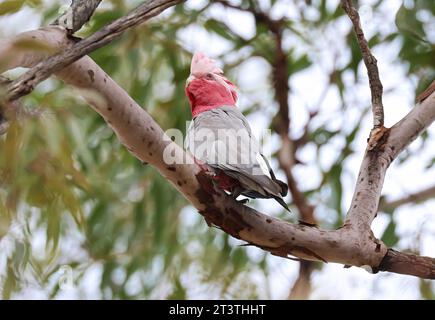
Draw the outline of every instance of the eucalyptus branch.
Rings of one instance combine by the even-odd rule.
[[[352,0],[342,0],[341,2],[344,10],[349,17],[352,23],[362,55],[367,70],[371,93],[372,107],[374,127],[376,129],[382,127],[384,124],[384,112],[382,100],[383,88],[379,75],[376,58],[372,54],[361,26],[360,17],[358,11],[352,4]]]
[[[37,84],[46,79],[52,74],[61,70],[68,65],[95,50],[109,43],[121,35],[130,28],[140,24],[157,15],[168,8],[184,1],[185,0],[150,0],[142,4],[125,16],[114,21],[87,38],[77,43],[71,43],[69,47],[39,63],[16,80],[10,85],[7,100],[15,100],[31,92]]]
[[[63,27],[67,30],[72,34],[79,30],[91,17],[101,2],[103,0],[72,0],[71,6],[57,19],[53,23],[53,25],[59,25]]]

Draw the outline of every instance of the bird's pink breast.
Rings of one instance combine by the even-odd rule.
[[[193,117],[205,111],[211,110],[223,106],[235,106],[237,97],[233,94],[224,86],[216,82],[203,79],[196,79],[192,80],[186,88],[186,94],[189,100]]]

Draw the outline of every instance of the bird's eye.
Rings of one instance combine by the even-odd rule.
[[[211,73],[207,73],[205,77],[206,77],[206,79],[210,80],[214,80],[214,78],[212,74]]]

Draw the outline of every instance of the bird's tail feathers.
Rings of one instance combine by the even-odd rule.
[[[274,181],[275,182],[280,186],[281,191],[280,193],[282,197],[286,196],[288,192],[288,185],[282,181],[279,180],[275,178]]]
[[[290,213],[292,213],[292,212],[289,208],[287,204],[285,202],[282,197],[278,197],[278,196],[273,198],[284,208]]]

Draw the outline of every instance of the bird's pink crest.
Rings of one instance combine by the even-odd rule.
[[[221,74],[224,72],[219,68],[217,67],[215,62],[214,60],[207,57],[204,53],[200,52],[195,52],[192,59],[191,66],[191,74],[195,76],[201,76],[206,74],[208,73]]]
[[[203,52],[195,52],[192,58],[191,67],[191,73],[186,83],[186,94],[192,107],[192,115],[195,116],[202,112],[223,106],[235,106],[238,98],[236,86],[223,75],[223,71],[217,67],[215,61],[209,58]]]

